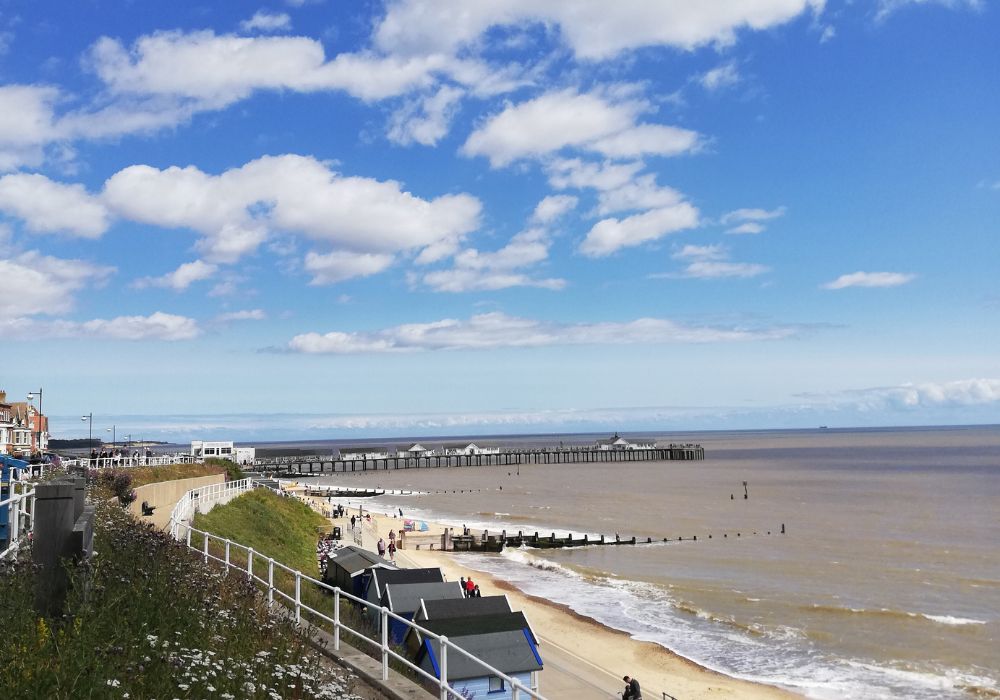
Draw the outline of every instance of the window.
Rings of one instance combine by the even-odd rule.
[[[492,693],[497,692],[502,692],[505,688],[503,679],[494,675],[489,678],[489,683],[488,692]]]

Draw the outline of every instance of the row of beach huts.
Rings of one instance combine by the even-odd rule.
[[[349,544],[328,554],[323,578],[325,582],[405,618],[438,635],[446,636],[448,640],[499,671],[537,691],[539,673],[543,667],[536,638],[523,612],[513,612],[506,595],[466,597],[459,582],[447,581],[440,568],[402,568],[370,551]],[[502,677],[488,673],[483,667],[461,654],[452,653],[447,659],[447,679],[452,686],[462,688],[467,697],[488,697],[492,700],[512,698],[512,690]],[[427,637],[414,628],[388,617],[388,638],[402,647],[413,663],[435,677],[440,678],[440,646],[436,639]],[[374,608],[365,608],[374,627],[381,633],[381,617]]]

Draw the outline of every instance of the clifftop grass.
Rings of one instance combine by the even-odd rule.
[[[195,529],[206,531],[216,536],[229,539],[253,548],[257,552],[275,559],[310,576],[318,576],[316,555],[317,527],[326,530],[329,524],[327,520],[297,499],[280,496],[266,489],[256,489],[221,506],[217,506],[207,513],[196,515],[193,525]]]

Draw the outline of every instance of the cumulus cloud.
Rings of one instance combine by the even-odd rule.
[[[707,71],[697,79],[704,89],[713,92],[729,87],[738,83],[741,78],[735,62],[730,61]]]
[[[427,146],[433,146],[447,134],[452,119],[457,110],[458,103],[465,91],[451,86],[442,86],[435,93],[408,101],[392,115],[387,135],[390,141],[403,145],[417,143]]]
[[[531,217],[531,225],[513,237],[504,247],[492,252],[482,252],[474,248],[463,249],[454,255],[452,268],[432,271],[424,275],[423,283],[438,292],[492,291],[513,287],[534,287],[553,290],[565,288],[566,281],[560,278],[545,278],[533,276],[524,271],[538,265],[547,259],[552,242],[552,233],[549,226],[577,205],[577,198],[565,195],[556,195],[544,198],[536,207]]]
[[[254,14],[251,18],[240,23],[240,28],[245,32],[261,31],[262,32],[271,32],[286,31],[291,29],[291,19],[289,15],[285,13],[268,13],[262,9]]]
[[[669,234],[696,227],[699,222],[699,211],[685,200],[672,206],[655,209],[621,219],[611,218],[603,219],[593,226],[579,247],[580,252],[589,257],[601,257],[609,255],[622,248],[632,247],[658,239]]]
[[[97,239],[108,229],[110,216],[104,204],[96,197],[88,193],[82,185],[59,183],[39,174],[18,173],[0,177],[0,211],[23,220],[28,231],[35,233],[63,233],[82,238]]]
[[[215,319],[220,322],[226,322],[248,320],[265,320],[267,316],[266,312],[261,309],[253,309],[249,310],[243,310],[221,313]]]
[[[103,284],[114,271],[113,267],[99,266],[83,260],[58,258],[43,255],[35,251],[29,251],[11,258],[0,258],[0,278],[8,291],[0,295],[0,318],[11,318],[42,314],[53,315],[70,311],[74,304],[74,294],[85,287]]]
[[[379,254],[357,253],[346,251],[336,251],[326,254],[320,254],[313,252],[307,254],[304,263],[305,270],[313,275],[312,285],[323,285],[332,284],[358,277],[366,277],[379,273],[391,266],[394,260],[393,255]]]
[[[893,272],[858,272],[842,275],[836,279],[823,285],[824,289],[836,290],[854,287],[881,288],[901,286],[910,282],[917,277],[913,274]]]
[[[590,94],[581,94],[571,89],[548,93],[516,105],[509,105],[501,112],[491,117],[470,135],[461,150],[467,156],[486,156],[493,167],[502,167],[520,159],[540,156],[572,147],[614,158],[625,158],[647,155],[671,156],[695,150],[700,146],[700,137],[696,132],[671,126],[635,123],[640,114],[651,109],[647,103],[629,96]]]
[[[122,340],[151,340],[174,341],[191,339],[200,335],[200,329],[194,319],[157,311],[147,316],[121,316],[109,319],[97,319],[81,322],[61,320],[39,320],[20,317],[7,320],[0,319],[0,329],[6,337],[22,339],[53,338],[92,338]]]
[[[611,4],[600,0],[580,0],[572,3],[507,0],[485,3],[469,3],[462,0],[445,0],[429,4],[415,0],[404,0],[391,4],[385,17],[376,29],[374,39],[379,48],[403,53],[454,52],[473,43],[489,28],[531,22],[559,27],[562,38],[578,58],[593,60],[608,59],[626,50],[658,45],[690,50],[707,44],[731,45],[740,29],[762,30],[785,23],[811,9],[818,13],[823,9],[824,0],[747,0],[731,3],[648,2],[644,0],[625,0]]]
[[[566,195],[554,195],[546,197],[538,203],[531,218],[542,224],[550,223],[559,218],[576,207],[578,202],[577,197]]]
[[[767,327],[757,328],[684,325],[667,319],[642,318],[629,322],[562,324],[510,316],[500,312],[475,315],[467,320],[446,319],[428,323],[407,324],[367,333],[350,332],[308,333],[295,336],[286,346],[288,351],[313,354],[354,354],[358,353],[539,347],[558,345],[703,343],[738,342],[781,339],[795,335],[796,329],[792,327]]]
[[[658,185],[654,174],[647,174],[636,177],[629,182],[617,187],[605,189],[598,194],[597,214],[602,216],[619,212],[655,209],[663,209],[678,206],[684,202],[684,196],[674,188]]]
[[[273,230],[297,233],[339,255],[324,258],[320,252],[313,253],[312,270],[319,280],[347,279],[343,265],[352,260],[358,264],[357,274],[370,274],[377,260],[384,269],[398,252],[421,252],[424,261],[432,261],[453,252],[459,240],[477,227],[481,208],[479,200],[467,194],[446,195],[427,201],[403,190],[399,182],[341,175],[313,157],[285,155],[262,158],[214,176],[195,167],[159,169],[143,165],[130,166],[112,176],[105,184],[104,199],[118,214],[131,220],[160,226],[190,228],[204,235],[197,247],[210,262],[232,262],[257,249]]]
[[[218,270],[218,266],[199,260],[180,265],[176,270],[159,277],[146,277],[138,279],[132,283],[134,287],[140,289],[151,287],[169,288],[179,292],[185,290],[193,283],[214,277]]]
[[[911,382],[895,385],[850,390],[834,394],[828,397],[836,403],[845,403],[852,404],[864,411],[892,409],[908,411],[946,407],[979,406],[1000,403],[1000,379],[986,378],[967,379],[938,382]]]
[[[743,208],[728,212],[719,221],[724,226],[730,226],[725,233],[734,234],[757,234],[763,232],[766,228],[763,222],[769,221],[784,216],[787,210],[783,205],[771,210],[759,208]]]
[[[646,165],[640,161],[621,163],[606,161],[600,163],[585,161],[579,158],[565,159],[556,158],[546,163],[545,167],[548,175],[549,183],[556,189],[592,189],[603,191],[618,189],[628,185]]]

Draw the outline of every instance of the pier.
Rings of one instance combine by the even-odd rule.
[[[330,456],[306,456],[263,458],[254,461],[254,469],[294,476],[408,469],[455,467],[484,467],[491,466],[512,467],[526,465],[585,463],[609,463],[655,461],[681,461],[704,460],[705,452],[701,445],[689,444],[643,449],[607,450],[586,447],[576,448],[505,451],[491,453],[400,456],[371,459],[343,459]]]

